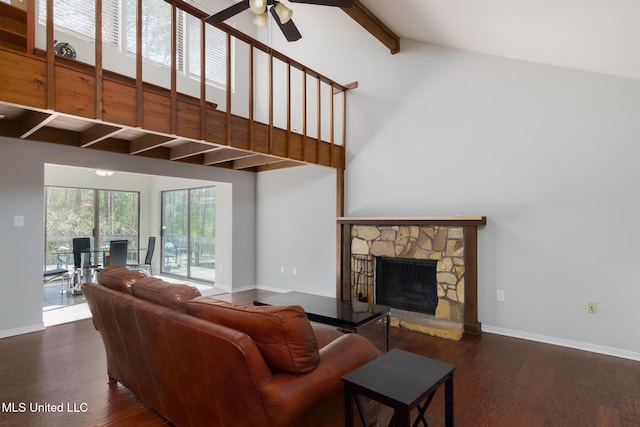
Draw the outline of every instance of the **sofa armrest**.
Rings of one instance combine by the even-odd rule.
[[[355,334],[347,334],[338,338],[320,350],[320,364],[312,371],[305,374],[297,375],[286,373],[274,374],[271,381],[262,389],[261,393],[266,415],[271,425],[282,426],[290,425],[297,419],[317,406],[334,398],[337,393],[343,393],[344,387],[340,377],[379,356],[381,352],[363,336]]]

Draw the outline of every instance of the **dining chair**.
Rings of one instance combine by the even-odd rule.
[[[73,294],[78,293],[80,285],[83,283],[82,280],[92,280],[96,269],[101,265],[92,263],[91,240],[89,237],[72,238],[72,247],[74,262],[74,270],[72,282],[70,287]]]
[[[124,267],[127,265],[128,245],[128,240],[111,240],[109,243],[109,261],[108,266],[119,266]]]
[[[68,269],[60,268],[53,269],[45,269],[43,272],[43,285],[51,281],[59,279],[61,280],[61,285],[60,292],[65,293],[70,287],[70,277]]]
[[[153,276],[152,271],[152,266],[151,264],[154,253],[155,247],[155,243],[156,237],[150,236],[148,240],[148,244],[146,253],[145,258],[143,263],[128,263],[126,267],[135,268],[142,268],[148,271],[150,276]]]

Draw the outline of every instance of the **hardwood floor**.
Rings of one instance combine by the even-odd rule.
[[[460,342],[449,341],[391,327],[391,347],[410,351],[457,365],[454,378],[455,425],[459,427],[493,426],[504,427],[520,426],[623,427],[640,426],[640,362],[485,333],[480,337],[465,336]],[[44,331],[0,339],[0,426],[65,426],[114,425],[165,426],[169,424],[121,385],[111,386],[107,384],[105,355],[101,339],[89,319],[48,328]],[[439,390],[432,402],[427,415],[430,427],[444,426],[444,411],[443,390]],[[266,291],[250,291],[217,297],[248,305],[257,297],[273,294]],[[361,331],[380,348],[383,344],[383,331],[378,324]],[[63,405],[63,412],[31,412],[30,405]],[[380,425],[385,425],[391,415],[388,410],[383,412]],[[11,412],[12,403],[16,411],[24,404],[26,412]]]

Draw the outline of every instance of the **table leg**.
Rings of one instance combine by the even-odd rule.
[[[389,339],[390,329],[390,313],[387,313],[386,320],[386,343],[385,343],[387,353],[389,350],[389,343],[390,337]]]
[[[452,371],[445,383],[445,422],[447,427],[454,427],[454,398],[453,375]]]
[[[427,399],[423,405],[421,406],[418,402],[417,406],[418,410],[418,415],[413,425],[413,427],[417,427],[421,420],[425,427],[429,427],[427,422],[425,416],[426,411],[430,404],[435,394],[435,390]]]
[[[395,412],[395,416],[397,416],[395,425],[398,426],[406,427],[410,427],[410,411],[409,407],[403,407],[401,408],[396,408]]]
[[[350,387],[347,383],[345,386],[345,394],[344,392],[345,400],[345,427],[353,427],[353,399],[354,397]]]

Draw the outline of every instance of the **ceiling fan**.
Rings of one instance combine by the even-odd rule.
[[[291,19],[293,11],[281,2],[276,0],[244,0],[208,17],[205,21],[212,24],[222,22],[231,17],[249,8],[256,15],[253,21],[257,26],[266,26],[267,22],[267,9],[268,9],[288,41],[291,42],[298,40],[302,37],[301,34]],[[293,3],[300,3],[347,8],[353,6],[355,0],[288,0]]]

